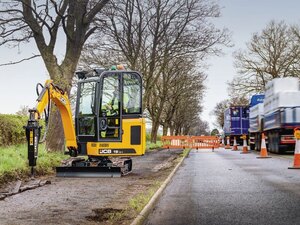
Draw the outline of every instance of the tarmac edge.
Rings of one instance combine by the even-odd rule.
[[[160,187],[155,193],[147,204],[143,209],[133,221],[131,224],[132,225],[142,225],[150,213],[154,208],[156,204],[160,197],[161,197],[162,193],[178,169],[181,165],[185,158],[187,158],[189,155],[190,150],[187,155],[183,156],[171,173],[169,175],[167,178]]]

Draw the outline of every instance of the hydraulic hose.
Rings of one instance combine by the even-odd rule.
[[[48,88],[47,92],[48,90],[48,104],[47,109],[44,110],[45,120],[45,131],[43,136],[39,142],[39,143],[43,143],[45,142],[48,129],[48,124],[50,116],[50,110],[51,106],[50,97],[50,92]],[[40,83],[39,82],[36,86],[36,92],[39,97],[40,93],[39,88],[40,86],[43,90],[44,86]]]

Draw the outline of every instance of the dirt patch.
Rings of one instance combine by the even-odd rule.
[[[96,214],[93,216],[86,216],[87,220],[92,221],[100,222],[109,221],[113,220],[113,219],[117,214],[121,214],[125,211],[121,209],[105,208],[103,209],[93,209],[93,212]]]
[[[51,177],[51,185],[46,185],[33,190],[29,190],[6,198],[0,202],[0,224],[7,225],[22,224],[26,225],[37,224],[87,224],[130,224],[137,214],[137,208],[141,207],[140,203],[133,202],[131,206],[132,199],[137,199],[142,198],[148,194],[158,182],[163,182],[175,166],[178,158],[183,151],[179,149],[177,150],[156,150],[146,153],[145,156],[133,158],[133,172],[125,177],[119,178],[61,178]]]
[[[170,156],[165,162],[157,165],[152,169],[153,172],[157,172],[164,169],[168,169],[168,168],[172,167],[173,163],[173,161],[178,157],[176,156]]]

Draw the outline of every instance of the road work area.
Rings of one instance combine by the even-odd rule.
[[[176,150],[156,150],[147,152],[145,156],[133,158],[133,172],[125,177],[119,178],[62,178],[50,177],[51,184],[36,189],[23,192],[6,198],[0,202],[0,225],[19,225],[44,224],[130,224],[137,214],[135,207],[138,207],[139,202],[130,206],[130,201],[135,200],[138,202],[137,196],[145,196],[154,185],[159,186],[159,183],[164,181],[177,163],[182,150],[178,149]]]
[[[144,224],[151,225],[155,225],[162,224],[166,225],[183,224],[223,224],[238,225],[236,224],[292,225],[299,224],[300,218],[300,170],[289,170],[288,167],[292,165],[293,159],[292,155],[279,155],[271,154],[272,158],[264,159],[257,159],[257,152],[253,152],[249,154],[240,154],[240,151],[235,151],[220,149],[215,149],[215,151],[207,150],[192,150],[188,158],[186,158],[168,186],[164,191],[161,197],[153,211],[148,217]]]

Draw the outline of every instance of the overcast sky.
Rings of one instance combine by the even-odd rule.
[[[232,41],[235,46],[229,49],[224,49],[225,55],[220,57],[213,57],[207,62],[210,66],[207,72],[208,78],[206,84],[208,89],[204,99],[204,111],[201,117],[210,123],[211,129],[213,128],[213,123],[215,118],[210,114],[216,103],[228,97],[226,82],[232,79],[236,72],[233,66],[233,61],[232,54],[236,49],[245,48],[245,43],[250,40],[252,34],[260,31],[273,19],[277,21],[283,20],[290,24],[300,24],[300,0],[219,0],[222,15],[216,22],[216,26],[221,27],[227,27],[232,33]],[[22,105],[26,105],[31,107],[35,106],[36,95],[35,90],[35,85],[39,82],[43,83],[48,76],[43,63],[41,59],[34,59],[12,66],[0,67],[0,113],[14,113],[19,110]],[[33,43],[19,49],[15,48],[11,49],[0,47],[0,63],[3,63],[20,59],[24,56],[29,56],[37,51]]]
[[[211,112],[216,104],[216,103],[228,98],[226,82],[231,80],[236,73],[233,63],[232,53],[238,49],[245,49],[245,43],[249,41],[253,33],[260,32],[272,20],[280,21],[283,20],[290,24],[300,24],[300,13],[299,15],[300,4],[300,0],[219,0],[222,16],[217,20],[216,25],[219,27],[227,27],[232,33],[232,41],[235,46],[229,49],[224,49],[225,55],[220,57],[214,57],[209,60],[208,80],[207,83],[208,90],[204,99],[204,110],[202,118],[206,120],[210,123],[210,127],[212,130],[215,119],[211,114]]]

